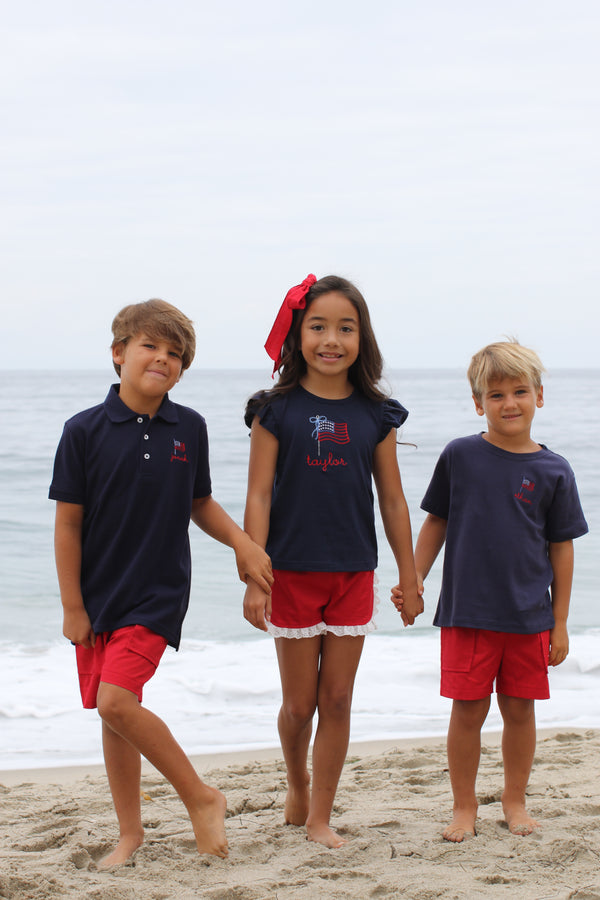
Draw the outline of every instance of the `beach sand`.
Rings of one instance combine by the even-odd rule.
[[[501,806],[502,768],[498,735],[485,734],[478,784],[480,807],[477,837],[456,846],[441,839],[441,830],[450,818],[452,802],[442,738],[352,745],[343,772],[331,822],[350,842],[337,852],[306,841],[304,829],[283,825],[285,772],[279,751],[259,751],[193,759],[202,777],[225,792],[228,801],[227,830],[231,852],[228,861],[198,855],[184,808],[170,785],[156,772],[146,769],[142,784],[146,841],[128,864],[112,871],[98,872],[96,862],[116,843],[116,822],[103,770],[95,767],[0,773],[0,898],[39,900],[68,897],[95,900],[189,900],[200,897],[210,900],[275,900],[363,898],[517,898],[521,900],[600,899],[600,731],[568,730],[540,733],[528,795],[528,808],[543,826],[529,837],[511,836],[503,822]]]

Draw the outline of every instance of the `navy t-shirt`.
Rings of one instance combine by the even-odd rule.
[[[520,454],[506,451],[491,444],[479,434],[451,441],[441,454],[421,506],[427,512],[447,520],[447,529],[441,592],[434,620],[434,625],[467,627],[514,633],[538,633],[554,626],[549,588],[553,578],[548,554],[548,542],[562,542],[581,536],[588,530],[579,499],[573,472],[567,461],[544,446],[536,452]]]
[[[143,625],[165,638],[177,649],[190,594],[191,566],[188,531],[193,499],[211,494],[207,431],[204,419],[192,409],[171,402],[166,395],[154,418],[133,412],[119,398],[117,385],[113,385],[104,403],[77,414],[66,422],[55,460],[53,478],[49,493],[51,499],[84,505],[81,582],[84,603],[95,633],[108,632],[133,624]]]
[[[377,548],[374,520],[372,480],[373,456],[376,447],[392,429],[401,425],[409,413],[395,400],[373,401],[356,391],[349,397],[339,400],[323,399],[298,386],[291,392],[250,403],[250,411],[259,416],[261,425],[278,439],[279,450],[272,499],[269,534],[266,548],[276,569],[303,571],[370,571],[377,566]]]

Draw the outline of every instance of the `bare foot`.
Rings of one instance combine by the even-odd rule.
[[[201,854],[209,854],[225,859],[228,855],[228,844],[225,831],[226,798],[219,790],[205,785],[208,799],[198,806],[188,810],[192,822],[198,851]]]
[[[307,825],[307,837],[309,841],[317,842],[322,844],[326,847],[332,849],[338,849],[345,845],[348,841],[335,832],[328,824],[322,824],[320,825]]]
[[[513,805],[503,804],[504,816],[510,832],[515,835],[521,835],[523,836],[531,834],[536,828],[540,827],[538,822],[529,815],[524,804],[517,803]]]
[[[284,809],[284,820],[286,824],[301,826],[305,825],[308,816],[310,796],[310,777],[307,772],[306,783],[299,788],[294,787],[288,783],[288,789]]]
[[[97,864],[98,870],[104,870],[116,866],[121,865],[128,861],[136,850],[140,847],[144,840],[143,831],[139,834],[133,835],[125,835],[121,837],[117,845],[111,853],[101,859]]]
[[[453,818],[451,822],[444,830],[442,834],[444,839],[453,842],[458,843],[476,836],[475,821],[476,823],[477,809],[473,812],[468,810],[455,810]]]

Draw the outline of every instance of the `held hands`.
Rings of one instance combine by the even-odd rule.
[[[391,591],[391,601],[401,616],[404,626],[410,625],[414,624],[416,617],[424,611],[424,603],[423,599],[424,589],[422,579],[418,575],[416,588],[403,590],[400,584],[393,587]]]
[[[80,609],[69,611],[65,610],[63,616],[63,635],[74,644],[87,648],[95,646],[96,636],[92,629],[91,623],[88,615],[82,604]]]
[[[247,586],[244,598],[243,611],[244,618],[259,630],[267,631],[267,622],[270,621],[271,613],[271,594],[263,591],[253,580],[249,580]]]
[[[555,624],[554,628],[550,630],[550,643],[549,666],[558,666],[564,661],[568,654],[569,650],[569,639],[566,624]]]
[[[265,550],[253,541],[248,534],[243,532],[238,542],[234,547],[239,578],[243,583],[249,583],[249,578],[269,596],[273,579],[271,561]]]

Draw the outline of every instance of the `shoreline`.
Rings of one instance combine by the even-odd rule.
[[[104,763],[82,764],[65,764],[51,766],[0,770],[0,786],[11,787],[23,784],[70,784],[86,778],[95,778],[105,776]],[[238,750],[200,754],[190,754],[189,757],[197,772],[202,776],[215,770],[226,769],[233,766],[246,766],[254,763],[283,762],[281,748],[277,747]],[[382,739],[350,742],[345,765],[353,757],[374,756],[397,750],[414,750],[429,748],[442,749],[445,753],[446,734],[392,739]],[[561,726],[549,728],[543,727],[537,730],[538,741],[561,734],[579,734],[600,733],[592,728]],[[502,731],[482,731],[482,747],[500,747]],[[148,761],[142,758],[142,777],[161,776]]]

